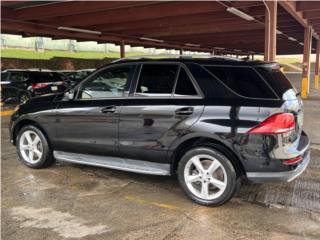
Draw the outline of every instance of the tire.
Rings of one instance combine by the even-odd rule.
[[[51,165],[54,161],[51,149],[47,139],[44,135],[43,132],[36,127],[32,125],[28,125],[23,127],[22,127],[17,136],[16,142],[16,146],[20,161],[28,167],[38,169],[47,167]],[[29,135],[30,139],[26,136]],[[30,155],[30,151],[33,153]],[[29,157],[32,156],[32,159]],[[40,156],[39,151],[41,154]]]
[[[186,195],[198,204],[210,206],[220,206],[232,198],[236,191],[240,186],[240,180],[237,176],[236,171],[231,161],[222,153],[212,148],[204,147],[197,147],[184,154],[178,165],[178,176],[179,182]],[[201,167],[199,164],[200,161]]]
[[[19,104],[22,104],[28,101],[29,99],[30,101],[30,97],[29,94],[25,93],[21,93],[19,96]]]

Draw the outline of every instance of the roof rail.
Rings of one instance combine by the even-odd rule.
[[[233,57],[217,55],[188,55],[170,54],[160,54],[156,55],[144,55],[132,56],[124,58],[117,59],[111,62],[114,63],[121,62],[123,61],[130,60],[134,60],[153,59],[164,59],[164,58],[181,59],[222,59],[238,61],[242,61],[244,60]]]

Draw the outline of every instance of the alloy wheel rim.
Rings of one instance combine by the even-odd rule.
[[[27,130],[22,134],[20,138],[19,147],[21,155],[25,161],[34,164],[40,161],[41,158],[43,153],[43,145],[41,140],[39,136],[36,132],[29,130]]]
[[[20,99],[20,103],[22,104],[27,102],[29,98],[27,97],[29,96],[23,95]]]
[[[201,154],[192,157],[187,163],[184,170],[184,180],[188,189],[196,196],[204,200],[213,200],[217,198],[223,194],[227,186],[227,176],[226,171],[224,167],[219,160],[209,155],[205,154]]]

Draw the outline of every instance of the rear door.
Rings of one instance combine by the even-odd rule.
[[[198,119],[201,114],[203,109],[202,102],[202,96],[195,83],[185,68],[177,63],[145,63],[140,66],[140,70],[135,82],[132,84],[129,97],[123,103],[120,116],[119,133],[119,142],[120,154],[127,158],[157,162],[167,162],[167,152],[170,146],[177,137],[182,134]]]

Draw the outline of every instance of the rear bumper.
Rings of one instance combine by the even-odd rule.
[[[281,172],[247,172],[247,177],[250,181],[255,182],[277,182],[275,181],[289,182],[293,180],[299,176],[304,172],[308,165],[310,161],[310,151],[308,151],[305,155],[303,160],[297,167],[297,168],[291,171]]]
[[[296,149],[295,152],[296,156],[301,155],[304,159],[298,164],[294,170],[278,172],[247,172],[246,174],[249,181],[261,183],[264,182],[275,182],[280,181],[285,182],[289,182],[293,180],[299,176],[304,172],[308,165],[310,161],[310,151],[309,149],[310,141],[307,135],[303,132],[300,138],[299,145]]]

